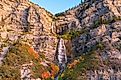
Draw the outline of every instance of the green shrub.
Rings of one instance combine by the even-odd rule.
[[[3,65],[16,66],[18,66],[26,63],[27,62],[33,61],[34,59],[34,57],[29,54],[27,48],[24,46],[26,45],[18,44],[14,46],[9,50],[9,52],[6,56],[3,61]]]
[[[103,43],[99,43],[96,45],[97,49],[104,50],[105,47]]]
[[[19,69],[11,66],[6,65],[2,65],[1,67],[0,65],[0,80],[20,80],[20,73]]]
[[[81,32],[79,31],[72,30],[68,32],[61,36],[61,38],[69,40],[73,39],[80,35]]]
[[[98,50],[104,50],[105,47],[103,43],[102,42],[98,42],[98,43],[90,47],[90,50],[86,52],[90,52]]]
[[[64,12],[59,13],[55,14],[56,17],[63,16],[65,15]]]
[[[94,27],[92,28],[97,28],[101,23],[102,22],[98,20],[94,22]]]
[[[121,16],[116,17],[115,15],[113,18],[113,20],[118,21],[120,21],[121,20]]]

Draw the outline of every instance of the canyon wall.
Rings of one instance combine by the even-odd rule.
[[[4,50],[3,49],[14,44],[18,42],[24,44],[26,44],[30,46],[40,55],[44,55],[47,60],[51,62],[54,62],[56,53],[57,51],[58,38],[62,37],[65,41],[66,50],[67,50],[68,61],[74,61],[72,60],[81,56],[86,55],[92,52],[96,52],[97,57],[99,60],[99,64],[98,68],[94,69],[95,68],[90,68],[86,70],[86,75],[87,80],[97,80],[105,79],[109,80],[109,78],[113,80],[120,80],[121,78],[121,62],[120,64],[121,56],[121,0],[87,0],[81,4],[77,5],[77,6],[65,11],[66,12],[59,13],[55,15],[52,15],[51,13],[35,4],[27,0],[0,0],[0,53],[4,52]],[[78,76],[76,80],[81,80],[80,76]],[[66,78],[66,80],[72,79],[70,78]],[[118,79],[113,79],[116,78]]]

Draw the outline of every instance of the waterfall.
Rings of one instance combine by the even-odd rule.
[[[62,74],[65,69],[67,61],[66,48],[64,42],[65,41],[61,38],[60,40],[59,38],[58,50],[57,55],[58,65],[60,69],[56,77],[55,76],[55,80],[58,80],[58,76]]]
[[[66,48],[64,42],[64,40],[62,39],[60,39],[58,49],[58,62],[59,64],[63,64],[67,63]]]
[[[51,25],[52,29],[52,33],[54,33],[54,23],[53,21]]]

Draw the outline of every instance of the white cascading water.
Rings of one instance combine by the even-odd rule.
[[[65,69],[67,61],[66,48],[64,42],[65,41],[61,38],[59,41],[58,47],[58,51],[57,56],[59,68],[60,68],[59,73],[58,73],[56,78],[54,79],[57,80],[58,80],[58,76],[62,74]]]
[[[66,49],[64,42],[65,41],[61,38],[59,42],[58,51],[58,63],[61,64],[66,64],[67,62]]]
[[[51,26],[52,24],[52,33],[54,33],[54,22],[52,22]]]
[[[52,22],[52,24],[52,31],[53,33],[53,29],[54,27]]]

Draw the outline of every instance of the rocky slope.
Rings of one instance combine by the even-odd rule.
[[[121,65],[120,61],[121,59],[121,0],[85,0],[85,2],[73,8],[61,13],[55,15],[55,16],[50,13],[44,9],[34,4],[27,0],[0,0],[0,36],[0,47],[1,55],[8,53],[8,57],[11,52],[11,49],[16,47],[21,50],[21,47],[16,46],[15,44],[25,44],[32,48],[32,52],[36,53],[40,55],[41,59],[43,55],[45,56],[44,61],[40,60],[42,65],[46,66],[49,64],[51,64],[46,61],[47,60],[51,62],[55,62],[55,56],[57,53],[58,42],[58,38],[62,37],[65,41],[66,50],[68,58],[68,62],[69,61],[73,60],[67,66],[67,68],[61,77],[65,80],[100,80],[104,79],[105,80],[120,80],[121,78]],[[7,58],[4,56],[0,57],[0,61],[1,65],[3,59],[3,64],[5,64],[4,61],[6,61],[3,57]],[[5,47],[10,47],[10,52],[4,50]],[[47,72],[46,76],[44,75],[46,77],[51,75]],[[28,49],[25,45],[23,48]],[[33,58],[29,60],[26,60],[30,62]],[[73,75],[76,73],[78,75]],[[23,64],[27,64],[29,63],[25,63]],[[1,76],[0,79],[2,79]],[[15,53],[17,52],[12,52]],[[91,66],[89,65],[92,64]],[[36,77],[39,78],[41,77]]]

